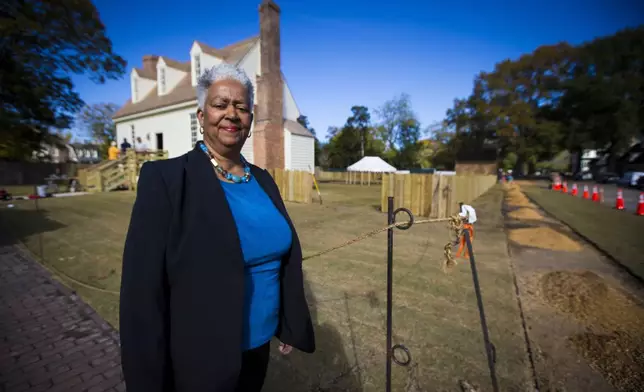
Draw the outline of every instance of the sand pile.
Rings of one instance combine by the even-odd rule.
[[[584,356],[591,366],[601,373],[614,387],[621,391],[633,391],[644,390],[644,319],[644,309],[629,295],[610,286],[599,276],[591,272],[558,271],[544,275],[541,280],[541,292],[546,301],[560,311],[566,313],[587,324],[593,332],[582,333],[568,338],[573,346]]]
[[[508,216],[513,219],[520,220],[543,220],[543,218],[535,209],[522,207],[509,213]]]
[[[567,236],[559,232],[547,227],[533,227],[529,228],[522,228],[509,230],[509,239],[514,242],[520,245],[550,250],[573,252],[578,252],[582,250],[581,245]]]

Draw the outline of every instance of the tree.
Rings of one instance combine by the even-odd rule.
[[[516,60],[505,60],[498,63],[492,72],[476,76],[471,96],[456,101],[446,115],[446,120],[455,130],[455,141],[459,148],[467,144],[471,147],[488,139],[495,139],[501,151],[501,158],[509,156],[505,163],[515,162],[516,168],[521,169],[526,163],[530,171],[534,171],[537,162],[551,159],[563,149],[579,153],[585,148],[607,149],[613,164],[618,153],[629,146],[634,137],[642,136],[644,124],[644,26],[633,29],[625,29],[613,35],[596,39],[578,46],[563,43],[542,46]]]
[[[87,137],[95,143],[100,145],[100,151],[103,157],[107,157],[107,150],[111,142],[116,140],[116,130],[112,118],[113,114],[118,110],[118,105],[111,103],[97,103],[99,104],[88,105],[84,106],[78,114],[76,120],[77,127],[84,132]]]
[[[644,25],[636,29],[626,29],[608,37],[601,37],[583,45],[573,53],[571,76],[563,84],[563,94],[555,113],[563,123],[568,133],[565,145],[572,151],[580,152],[583,147],[605,149],[609,152],[609,165],[613,170],[617,153],[628,148],[633,138],[642,135],[644,128],[644,71],[642,67],[644,60]]]
[[[365,155],[365,147],[367,142],[371,117],[367,107],[363,106],[354,106],[351,108],[352,116],[347,119],[347,125],[353,128],[359,134],[360,138],[360,146],[361,156],[364,157]]]
[[[411,107],[410,96],[404,93],[385,102],[376,112],[380,120],[380,125],[377,129],[379,138],[384,142],[387,149],[395,149],[396,144],[399,139],[400,127],[403,122],[414,117]]]
[[[366,107],[360,106],[353,106],[352,111],[353,115],[348,118],[343,128],[333,127],[328,128],[329,141],[322,150],[322,155],[325,161],[323,166],[334,168],[344,168],[357,161],[366,155],[373,155],[378,156],[382,155],[384,148],[384,144],[374,136],[375,131],[370,126],[365,129],[359,128],[365,125],[370,117]],[[364,146],[364,155],[361,147]]]
[[[32,1],[6,0],[0,13],[0,100],[0,127],[3,131],[3,139],[0,145],[0,156],[6,158],[21,159],[29,156],[42,143],[54,138],[52,130],[69,128],[75,114],[82,106],[83,102],[74,87],[69,74],[87,74],[95,83],[104,83],[106,79],[119,79],[125,72],[125,60],[112,52],[112,44],[105,34],[105,28],[95,7],[90,0],[79,0],[72,2],[62,0]]]

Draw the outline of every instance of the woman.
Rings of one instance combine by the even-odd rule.
[[[204,141],[197,144],[191,152],[174,159],[144,163],[124,249],[120,312],[120,327],[123,371],[128,392],[185,391],[261,391],[268,363],[270,339],[275,336],[282,342],[279,347],[282,354],[288,354],[293,347],[310,354],[315,350],[313,329],[303,287],[302,253],[298,238],[275,183],[268,172],[246,162],[240,152],[250,134],[254,93],[252,84],[243,71],[229,64],[222,64],[203,73],[197,82],[198,116]]]

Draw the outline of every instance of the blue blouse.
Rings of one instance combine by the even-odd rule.
[[[258,347],[268,342],[275,335],[279,321],[280,299],[280,270],[282,257],[290,250],[292,242],[292,232],[286,220],[254,178],[246,183],[235,183],[221,182],[237,227],[245,264],[245,292],[242,349],[247,350]]]

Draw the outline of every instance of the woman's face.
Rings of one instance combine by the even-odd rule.
[[[221,80],[212,84],[208,90],[203,110],[199,109],[197,115],[204,132],[204,137],[212,148],[221,153],[232,151],[240,151],[249,134],[253,117],[248,100],[248,93],[246,89],[240,82],[233,80]]]

